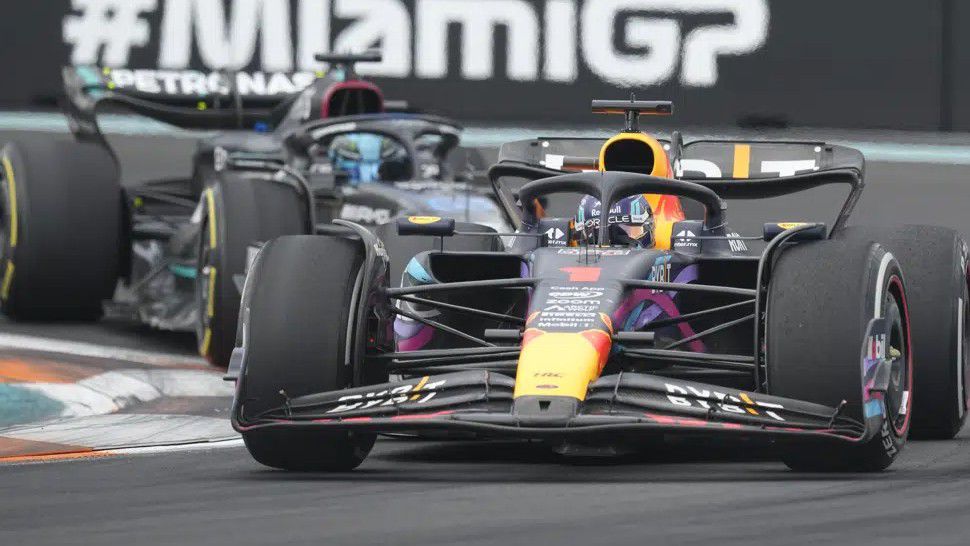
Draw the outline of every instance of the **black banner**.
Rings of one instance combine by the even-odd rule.
[[[50,100],[60,92],[59,65],[97,64],[141,70],[120,72],[131,85],[167,92],[203,81],[200,77],[222,69],[243,70],[250,93],[287,92],[321,68],[312,55],[322,51],[359,51],[378,45],[385,56],[380,64],[359,66],[359,72],[380,82],[389,98],[405,100],[422,109],[473,121],[569,124],[597,122],[589,110],[590,98],[625,98],[634,90],[640,98],[675,100],[674,123],[688,125],[792,125],[907,129],[970,128],[970,105],[961,102],[970,80],[959,67],[969,60],[970,38],[955,31],[959,20],[970,20],[970,8],[950,0],[911,1],[779,0],[44,0],[42,9],[37,2],[12,2],[4,8],[2,62],[8,74],[0,91],[0,104],[23,108]],[[185,70],[199,71],[186,80]]]

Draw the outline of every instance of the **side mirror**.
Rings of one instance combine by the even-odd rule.
[[[444,218],[432,216],[410,216],[396,219],[398,234],[404,236],[415,235],[444,237],[454,235],[455,231],[455,220],[452,218]]]
[[[769,242],[784,232],[790,229],[803,226],[812,226],[793,235],[789,240],[794,242],[801,241],[823,240],[826,238],[827,228],[826,223],[794,222],[780,222],[778,223],[765,223],[763,229],[763,235],[764,241]]]

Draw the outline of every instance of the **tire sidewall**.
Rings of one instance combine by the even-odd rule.
[[[200,231],[199,258],[196,291],[206,291],[209,304],[198,309],[200,326],[197,330],[200,353],[214,364],[223,367],[227,365],[232,349],[236,346],[238,321],[242,295],[236,280],[237,276],[246,274],[250,246],[255,243],[264,243],[280,236],[301,234],[306,232],[304,209],[299,206],[300,201],[294,201],[292,213],[298,220],[281,223],[277,218],[267,218],[264,212],[269,206],[259,188],[259,184],[277,184],[271,181],[226,175],[205,187],[202,194],[203,218]],[[207,267],[216,274],[213,282],[201,283],[203,269]],[[253,191],[253,199],[241,199],[240,195]],[[236,199],[230,199],[226,191],[236,192]],[[203,247],[209,242],[209,253],[204,256]],[[202,302],[202,298],[197,296],[197,301]],[[286,199],[294,198],[287,194]],[[216,244],[212,246],[212,238]]]
[[[23,179],[25,168],[18,148],[11,144],[6,144],[0,153],[0,166],[3,170],[2,199],[3,207],[4,236],[0,264],[0,307],[5,314],[11,314],[16,298],[14,294],[16,287],[13,283],[13,277],[16,273],[16,265],[20,263],[17,248],[13,246],[12,233],[17,230],[18,247],[29,236],[20,220],[27,209],[29,198],[26,186],[18,182]]]
[[[949,228],[921,225],[895,226],[852,226],[836,234],[837,239],[847,239],[878,241],[894,255],[905,273],[914,347],[914,389],[920,394],[913,406],[911,435],[916,438],[945,439],[953,437],[963,426],[967,417],[967,396],[970,383],[967,353],[967,315],[970,308],[968,288],[967,245],[957,232]]]
[[[881,331],[869,331],[874,319],[885,315],[889,293],[897,301],[904,335],[910,338],[904,275],[894,256],[880,245],[861,238],[805,243],[782,251],[769,282],[765,338],[768,394],[825,405],[834,408],[845,402],[841,415],[864,424],[864,432],[855,440],[815,446],[802,440],[791,439],[780,442],[783,457],[790,467],[800,470],[878,471],[888,467],[906,444],[911,419],[907,419],[898,432],[888,423],[884,394],[870,391],[867,381],[878,368],[866,357]],[[905,344],[909,359],[906,376],[908,407],[912,408],[912,340]],[[892,325],[887,325],[882,354],[887,352]]]
[[[118,180],[117,165],[107,151],[95,144],[53,140],[9,142],[0,153],[4,178],[3,198],[6,225],[0,265],[0,307],[9,317],[20,320],[98,319],[102,314],[102,302],[112,297],[122,266],[125,226],[122,188]],[[16,245],[11,236],[16,225]]]
[[[907,362],[908,408],[904,423],[899,430],[890,424],[887,407],[883,393],[870,393],[866,385],[866,363],[865,356],[870,340],[864,337],[861,341],[860,362],[860,370],[861,398],[864,408],[868,402],[882,398],[880,414],[867,417],[866,422],[867,433],[862,442],[871,445],[876,451],[881,446],[881,452],[887,462],[886,466],[894,460],[906,443],[911,422],[911,410],[914,398],[913,385],[912,346],[903,273],[893,254],[878,244],[873,244],[870,249],[869,263],[872,267],[867,268],[869,275],[865,303],[863,333],[871,320],[878,318],[885,318],[887,309],[887,293],[894,294],[899,307],[906,339]],[[888,338],[883,343],[884,350],[888,351]]]

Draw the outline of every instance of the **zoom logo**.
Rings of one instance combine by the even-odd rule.
[[[675,80],[688,87],[712,87],[718,82],[720,58],[750,54],[765,46],[769,28],[768,0],[72,0],[72,12],[64,18],[63,39],[71,48],[74,64],[126,65],[134,52],[156,54],[158,70],[205,69],[209,71],[255,69],[269,73],[310,72],[322,68],[313,55],[324,51],[360,51],[380,45],[383,61],[359,66],[360,74],[395,78],[442,79],[455,74],[466,80],[488,80],[500,76],[512,81],[573,83],[585,72],[604,82],[626,86],[652,86]],[[696,16],[727,22],[691,27],[685,19]]]

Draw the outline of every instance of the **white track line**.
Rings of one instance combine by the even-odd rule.
[[[241,437],[237,438],[183,444],[179,444],[137,447],[110,450],[112,454],[127,455],[140,455],[179,452],[204,451],[209,450],[229,448],[244,447],[244,443]]]
[[[35,351],[49,353],[124,361],[154,366],[167,367],[190,365],[208,365],[202,357],[183,355],[176,355],[110,346],[20,334],[0,333],[0,348]]]
[[[104,414],[16,426],[0,431],[0,436],[20,440],[86,447],[95,450],[110,450],[216,441],[238,438],[238,434],[232,429],[228,418],[170,414]]]
[[[5,461],[0,457],[0,466],[46,464],[111,459],[120,456],[138,456],[184,452],[195,452],[244,447],[243,439],[239,438],[177,444],[126,448],[101,451],[78,452],[74,458],[71,454],[63,454],[63,456],[48,456],[42,455],[34,457],[29,456],[19,457],[14,460]]]

